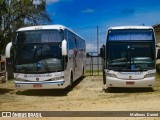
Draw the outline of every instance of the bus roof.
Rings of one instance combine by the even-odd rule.
[[[109,30],[116,30],[129,29],[153,29],[153,27],[149,26],[119,26],[115,27],[110,27]]]
[[[39,26],[34,26],[24,27],[17,30],[17,31],[21,31],[34,30],[48,29],[64,29],[62,30],[66,29],[64,28],[69,29],[62,25],[41,25]]]
[[[32,26],[20,28],[17,30],[17,32],[22,31],[36,30],[42,30],[55,29],[59,30],[62,29],[62,30],[66,29],[70,31],[82,39],[84,39],[76,33],[70,29],[62,25],[41,25],[39,26]]]

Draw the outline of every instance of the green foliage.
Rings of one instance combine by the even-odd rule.
[[[39,0],[39,4],[37,5],[33,4],[33,0],[0,0],[0,54],[3,53],[4,53],[4,49],[7,43],[11,41],[13,38],[15,34],[15,32],[18,28],[26,26],[34,25],[47,24],[51,22],[51,20],[49,16],[46,12],[46,5],[45,0]]]

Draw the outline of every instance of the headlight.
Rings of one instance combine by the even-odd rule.
[[[111,77],[117,78],[118,77],[114,74],[110,73],[106,73],[106,76]]]
[[[144,78],[148,78],[156,76],[155,75],[155,73],[150,73],[152,74],[148,74],[144,76]]]

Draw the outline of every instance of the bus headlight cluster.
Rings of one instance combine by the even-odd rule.
[[[148,78],[156,76],[155,75],[155,73],[150,73],[152,74],[148,74],[144,76],[144,78]]]
[[[59,76],[61,77],[57,77],[50,79],[53,80],[59,80],[64,79],[64,76]]]
[[[106,76],[111,77],[117,78],[118,77],[114,74],[110,73],[106,73]]]

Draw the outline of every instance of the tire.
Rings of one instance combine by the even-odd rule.
[[[70,85],[66,87],[67,92],[68,91],[71,91],[73,86],[72,87],[73,81],[73,72],[71,70],[70,81]]]
[[[84,66],[82,72],[82,77],[83,77],[85,73],[84,70]]]
[[[106,89],[105,88],[105,92],[108,93],[112,93],[113,88],[109,87]]]
[[[105,72],[103,69],[103,85],[107,84],[106,83],[106,79]]]
[[[82,69],[82,76],[79,78],[82,79],[84,78],[84,66]]]

